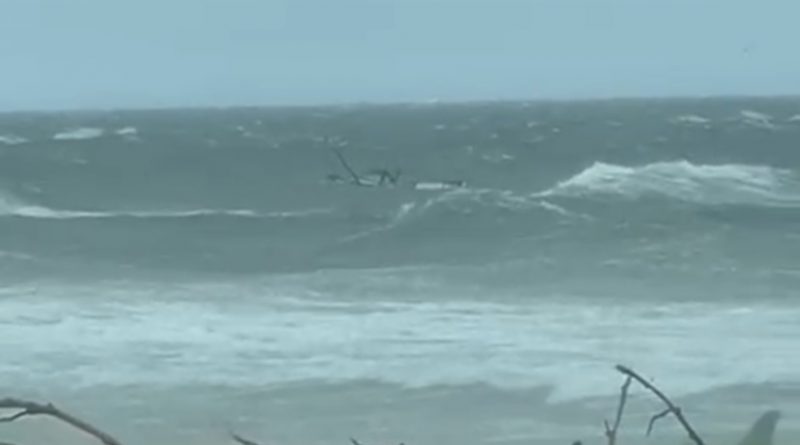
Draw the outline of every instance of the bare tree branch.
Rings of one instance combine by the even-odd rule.
[[[608,440],[608,445],[615,445],[616,443],[617,436],[627,399],[628,390],[632,381],[632,376],[627,376],[625,381],[621,387],[619,400],[615,420],[613,426],[610,426],[608,421],[604,419],[605,433]]]
[[[658,420],[662,419],[672,413],[672,409],[670,407],[659,413],[654,415],[650,418],[650,422],[647,425],[647,432],[645,435],[649,436],[653,432],[653,428]]]
[[[3,419],[4,422],[12,422],[26,416],[45,415],[53,417],[71,426],[96,438],[105,445],[122,445],[121,442],[90,424],[80,419],[58,409],[52,404],[43,404],[12,398],[4,398],[0,400],[0,409],[19,409],[24,411]]]
[[[631,369],[622,365],[617,365],[616,368],[619,372],[632,378],[659,398],[667,407],[666,413],[672,413],[688,434],[690,439],[697,445],[705,445],[703,440],[696,432],[683,415],[681,409],[673,404],[669,398],[652,384]],[[659,418],[667,415],[666,414],[655,415],[651,422],[651,426]]]
[[[332,147],[331,150],[336,156],[338,160],[343,167],[350,175],[353,180],[354,184],[359,186],[363,185],[360,177],[350,165],[344,156],[338,148]]]
[[[9,423],[27,415],[28,415],[27,411],[22,411],[13,415],[1,418],[0,419],[0,423]]]
[[[669,407],[663,411],[652,416],[649,422],[646,434],[648,436],[650,435],[653,429],[655,422],[668,415],[673,412],[672,411]]]

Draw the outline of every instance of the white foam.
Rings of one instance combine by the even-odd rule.
[[[457,189],[465,187],[460,184],[449,182],[442,182],[424,181],[422,182],[418,182],[414,184],[414,189],[421,191],[443,191]]]
[[[13,259],[18,260],[29,260],[33,258],[32,256],[25,254],[16,252],[6,251],[1,251],[0,249],[0,259],[3,258]],[[2,295],[1,292],[0,295]]]
[[[136,136],[138,133],[138,129],[135,127],[130,126],[126,127],[120,128],[114,131],[115,134],[119,136]]]
[[[696,165],[686,161],[652,163],[639,166],[623,166],[598,162],[552,188],[537,195],[544,196],[583,196],[597,194],[617,195],[628,198],[637,198],[650,195],[660,195],[698,203],[719,204],[745,204],[775,206],[800,206],[800,179],[792,171],[764,166],[732,164],[708,165]]]
[[[57,219],[82,219],[141,218],[164,219],[187,218],[205,216],[231,216],[251,218],[273,218],[288,219],[326,213],[328,212],[314,210],[294,212],[259,212],[247,209],[200,209],[169,211],[151,211],[105,212],[61,210],[55,210],[43,207],[30,206],[14,209],[13,215],[36,218]],[[4,214],[0,210],[0,215]]]
[[[765,113],[752,110],[741,110],[740,115],[746,119],[754,120],[759,121],[768,121],[772,119],[772,117]]]
[[[395,219],[402,219],[408,216],[417,206],[416,202],[407,202],[402,204],[398,210],[397,214],[395,215]]]
[[[22,137],[11,134],[12,135],[0,135],[0,144],[11,145],[17,145],[26,143],[28,140]]]
[[[196,384],[244,386],[278,385],[307,380],[334,382],[376,380],[411,387],[484,383],[510,389],[554,386],[553,399],[560,400],[617,393],[612,365],[623,362],[649,375],[658,374],[662,386],[675,396],[731,384],[796,381],[800,358],[795,349],[800,336],[800,308],[759,303],[733,304],[626,302],[557,302],[539,299],[511,304],[442,300],[443,294],[419,296],[425,303],[332,302],[275,296],[276,289],[232,286],[170,287],[140,285],[128,288],[117,284],[112,288],[40,288],[34,297],[0,299],[0,349],[4,350],[0,370],[7,384],[54,385],[75,388],[98,385],[147,385],[157,388]]]
[[[416,202],[412,201],[402,204],[390,219],[388,223],[377,227],[361,231],[341,238],[339,241],[343,243],[347,243],[369,237],[376,234],[388,231],[398,226],[403,223],[415,214],[419,207]]]
[[[470,213],[476,205],[488,208],[515,211],[525,211],[533,209],[542,209],[563,216],[592,219],[588,216],[574,213],[560,206],[544,200],[525,195],[520,195],[508,190],[484,189],[453,188],[428,199],[422,204],[413,201],[402,204],[392,217],[389,222],[381,226],[358,232],[341,238],[340,242],[352,242],[394,229],[401,225],[414,221],[426,214],[432,209],[443,208],[460,213]]]
[[[295,211],[260,212],[248,209],[205,209],[171,210],[114,211],[93,211],[54,209],[25,202],[9,194],[0,192],[0,216],[12,216],[47,219],[100,219],[123,218],[143,218],[164,219],[185,218],[207,216],[228,216],[258,218],[279,218],[284,219],[332,213],[332,209],[317,208]]]
[[[545,200],[541,200],[537,202],[541,207],[545,209],[556,213],[563,216],[575,217],[579,217],[585,219],[594,219],[587,215],[577,214],[568,210],[561,206],[557,205]]]
[[[800,122],[800,114],[799,114],[791,116],[786,120],[789,122]]]
[[[522,212],[531,210],[542,209],[563,216],[585,219],[592,219],[589,216],[572,212],[563,207],[543,199],[539,196],[526,194],[519,194],[509,190],[491,189],[487,188],[481,189],[458,188],[446,192],[429,199],[421,206],[416,207],[421,212],[433,208],[441,206],[447,207],[453,210],[464,212],[471,212],[472,206],[463,206],[464,203],[471,204],[477,204],[485,207]]]
[[[54,140],[65,141],[86,140],[99,138],[104,135],[105,131],[99,128],[86,127],[82,127],[64,131],[56,134],[53,137]]]
[[[500,163],[513,161],[515,158],[514,156],[507,153],[493,153],[489,154],[485,154],[481,156],[481,159],[491,163]]]
[[[684,115],[675,116],[672,120],[673,122],[678,123],[698,125],[705,125],[711,123],[710,119],[698,115],[692,114],[688,114]]]
[[[743,122],[749,125],[761,128],[769,129],[773,129],[776,127],[772,122],[772,117],[769,115],[764,113],[751,110],[741,110],[740,113]]]

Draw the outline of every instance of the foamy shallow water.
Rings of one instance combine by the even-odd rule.
[[[0,374],[12,395],[54,400],[77,409],[133,438],[146,430],[140,443],[175,443],[183,434],[194,443],[215,434],[223,438],[227,427],[235,426],[255,435],[288,443],[329,443],[327,434],[366,434],[368,439],[455,443],[472,438],[471,443],[547,442],[571,434],[592,437],[592,418],[611,410],[621,378],[611,369],[616,362],[628,364],[655,378],[669,393],[691,405],[722,434],[735,432],[740,423],[770,407],[797,411],[800,391],[798,343],[800,308],[778,303],[690,303],[539,301],[492,303],[451,300],[436,303],[327,300],[275,296],[259,299],[250,288],[237,295],[218,295],[212,299],[156,298],[159,287],[126,290],[127,298],[90,299],[64,298],[79,289],[48,287],[19,299],[7,288],[0,301]],[[791,416],[783,422],[792,429]]]

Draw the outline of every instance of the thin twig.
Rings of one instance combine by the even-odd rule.
[[[655,422],[668,415],[673,412],[671,408],[668,408],[663,411],[652,416],[649,422],[646,434],[648,436],[650,435],[653,429]]]
[[[4,422],[12,422],[26,416],[45,415],[53,417],[96,438],[105,445],[122,445],[121,442],[90,424],[84,421],[58,409],[52,404],[43,404],[12,398],[4,398],[0,400],[0,409],[18,409],[23,411],[3,419]]]
[[[616,369],[620,372],[634,379],[639,383],[658,397],[668,408],[667,412],[671,412],[686,431],[688,434],[690,439],[697,445],[705,445],[703,440],[696,432],[683,415],[681,409],[673,404],[671,400],[663,393],[652,384],[631,369],[622,365],[617,365]],[[661,417],[665,416],[667,414],[663,414]],[[655,421],[651,419],[651,423]]]
[[[615,420],[613,426],[610,426],[608,421],[604,420],[606,438],[608,438],[608,445],[615,445],[617,436],[627,399],[628,390],[632,381],[632,376],[627,376],[625,381],[621,387],[619,400]]]
[[[13,415],[1,418],[0,419],[0,423],[8,423],[13,422],[18,419],[27,415],[28,415],[27,411],[22,411]]]

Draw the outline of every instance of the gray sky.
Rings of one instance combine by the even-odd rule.
[[[783,0],[0,0],[0,109],[143,107],[252,104],[298,104],[365,101],[461,100],[511,98],[574,98],[623,96],[747,94],[800,94],[800,0]]]

